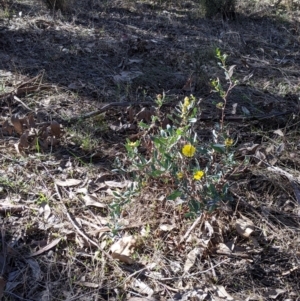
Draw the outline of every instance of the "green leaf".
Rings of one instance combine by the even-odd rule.
[[[160,145],[164,145],[164,143],[163,138],[153,137],[152,136],[152,140],[155,144]]]
[[[139,157],[142,163],[142,165],[146,165],[147,163],[144,157],[142,156]]]
[[[226,151],[225,145],[221,144],[212,144],[211,147],[217,152],[221,153],[225,153]]]
[[[172,161],[173,158],[168,154],[166,153],[164,154],[166,158],[168,161],[168,163]]]
[[[187,212],[189,213],[185,213],[184,216],[184,217],[188,219],[191,218],[195,218],[196,217],[195,213],[191,212]]]
[[[167,168],[167,161],[165,160],[159,161],[161,160],[157,160],[157,162],[164,170],[164,172]]]
[[[206,149],[201,147],[198,147],[196,148],[198,153],[203,154],[207,154],[210,152]]]
[[[223,186],[222,191],[222,193],[223,195],[227,195],[229,191],[229,187],[230,187],[228,183],[227,183]]]
[[[150,175],[150,176],[155,177],[159,177],[166,172],[164,171],[155,170],[151,172]]]
[[[112,192],[114,196],[120,198],[122,196],[120,194],[114,191]]]
[[[173,191],[167,198],[167,200],[175,200],[176,198],[181,196],[182,194],[182,192],[177,190]]]
[[[144,129],[148,129],[151,127],[149,125],[141,121],[140,123],[139,121],[139,127]]]
[[[176,134],[178,135],[179,139],[180,137],[184,132],[185,131],[181,128],[177,129],[176,130]]]
[[[158,158],[158,154],[157,150],[154,150],[153,153],[153,157],[157,162]]]
[[[211,184],[210,184],[208,188],[209,188],[209,190],[213,195],[217,195],[217,191],[215,187],[215,185]]]
[[[197,122],[197,118],[190,118],[189,121],[191,123],[196,123]]]
[[[189,205],[188,203],[190,210],[190,212],[194,214],[195,215],[199,215],[201,212],[201,205],[199,201],[192,199],[191,201],[190,199]]]

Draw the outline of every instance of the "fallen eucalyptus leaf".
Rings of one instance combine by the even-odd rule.
[[[22,135],[23,131],[23,128],[22,123],[20,119],[17,115],[18,114],[14,114],[13,116],[12,114],[11,121],[12,123],[16,132],[20,135]]]
[[[163,224],[158,227],[163,231],[170,231],[176,226],[168,224],[167,224]]]
[[[59,186],[66,187],[76,186],[82,183],[82,181],[77,179],[67,179],[65,180],[55,180],[55,184]]]
[[[284,137],[284,133],[279,129],[276,130],[272,133],[274,133],[282,137]]]
[[[137,279],[133,279],[131,283],[132,287],[141,294],[147,295],[148,296],[152,296],[154,293],[153,289],[152,289],[145,283]]]
[[[32,253],[27,256],[29,257],[33,257],[41,254],[49,250],[55,246],[60,242],[62,238],[58,238],[54,240],[46,246],[37,251]]]
[[[236,229],[239,235],[245,238],[248,238],[251,234],[254,231],[255,227],[252,221],[245,217],[241,218],[236,221]]]
[[[184,265],[184,272],[188,272],[194,265],[198,255],[202,253],[203,249],[198,247],[197,247],[193,249],[193,250],[188,253],[186,261]]]
[[[107,205],[103,203],[100,203],[97,198],[91,195],[85,195],[80,197],[84,200],[86,206],[93,206],[99,208],[107,208]]]

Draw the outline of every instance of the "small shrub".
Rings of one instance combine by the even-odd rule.
[[[129,166],[118,166],[119,169],[134,177],[135,182],[139,182],[139,189],[132,191],[139,194],[146,187],[164,187],[168,200],[174,200],[178,198],[189,207],[189,212],[186,216],[195,216],[205,211],[212,211],[223,201],[230,199],[228,191],[229,186],[226,177],[235,165],[234,156],[234,141],[224,130],[224,110],[226,106],[226,99],[230,91],[237,83],[231,79],[234,67],[226,67],[226,56],[217,49],[216,54],[221,67],[224,71],[228,85],[227,89],[223,89],[219,79],[212,82],[214,89],[221,97],[223,102],[219,104],[222,110],[222,116],[219,126],[213,130],[214,141],[204,144],[197,136],[194,125],[198,120],[198,113],[199,103],[193,95],[185,98],[168,117],[172,122],[164,127],[163,122],[164,114],[160,109],[165,100],[165,95],[158,95],[156,100],[157,112],[153,115],[151,125],[140,122],[140,126],[143,130],[145,139],[133,141],[127,140],[126,146]],[[141,144],[148,150],[146,154],[140,151]],[[130,199],[126,198],[126,203]]]

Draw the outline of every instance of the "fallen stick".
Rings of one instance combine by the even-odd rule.
[[[73,117],[66,121],[70,124],[80,120],[82,120],[87,119],[93,117],[94,117],[103,113],[109,109],[113,107],[119,107],[117,106],[124,107],[134,105],[153,105],[156,103],[152,102],[114,102],[112,103],[108,103],[99,109],[95,111],[90,112],[85,114],[79,115]]]

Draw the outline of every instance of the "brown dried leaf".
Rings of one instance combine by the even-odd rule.
[[[34,119],[33,114],[30,114],[27,119],[29,127],[34,128],[36,127],[36,124]]]
[[[221,254],[223,254],[230,255],[232,252],[229,247],[225,244],[223,243],[219,243],[217,247],[216,253]]]
[[[278,129],[273,132],[274,133],[282,137],[284,137],[284,132],[283,134],[282,130]]]
[[[129,256],[117,253],[113,253],[115,252],[111,253],[112,258],[119,260],[122,262],[123,262],[127,264],[134,264],[135,262],[134,260],[129,257]]]
[[[197,258],[199,254],[202,255],[203,253],[203,248],[197,247],[196,247],[188,253],[186,261],[184,265],[184,272],[188,272],[194,265]]]
[[[81,286],[83,286],[93,288],[97,288],[101,285],[98,283],[94,283],[90,282],[80,281],[81,282],[76,282]]]
[[[77,179],[72,179],[60,180],[56,179],[58,180],[55,180],[55,184],[59,186],[66,187],[70,187],[79,185],[83,182],[82,181]]]
[[[50,144],[51,146],[55,146],[59,144],[59,140],[55,137],[50,137]]]
[[[107,205],[103,203],[100,203],[96,197],[92,195],[85,195],[80,197],[84,200],[86,206],[93,206],[99,208],[107,208]]]
[[[143,121],[149,123],[150,123],[151,119],[152,116],[155,115],[155,109],[153,108],[148,109],[146,108],[142,108],[140,112],[136,114],[136,117],[137,121]]]
[[[47,138],[50,134],[50,130],[47,125],[42,126],[39,130],[38,133],[39,138],[43,139],[43,140],[47,139]]]
[[[51,214],[51,210],[50,206],[46,203],[42,205],[39,209],[39,213],[44,215],[44,219],[47,220],[49,219],[47,218],[49,218]]]
[[[12,134],[14,128],[13,126],[9,124],[8,120],[6,120],[2,125],[2,130],[3,134],[13,135]]]
[[[127,181],[127,180],[122,182],[112,181],[106,181],[104,182],[107,187],[116,188],[123,188],[128,187],[133,183],[135,183],[131,181]]]
[[[262,151],[256,150],[255,154],[255,158],[257,162],[257,165],[261,165],[265,160],[266,162],[266,156]]]
[[[21,136],[19,140],[19,148],[27,148],[29,147],[28,138],[29,134],[29,130],[26,130]]]
[[[129,236],[125,236],[119,240],[110,247],[110,251],[112,255],[112,257],[121,261],[125,262],[129,264],[133,264],[135,262],[129,257],[133,252],[133,248],[134,248],[136,244],[136,239],[131,235]]]
[[[254,223],[249,219],[245,217],[241,218],[236,221],[236,229],[239,235],[245,238],[248,238],[254,230],[255,228]]]
[[[43,140],[39,139],[38,141],[37,136],[32,143],[32,146],[36,145],[37,141],[39,144],[39,145],[44,151],[48,149],[49,145],[47,140]]]
[[[16,148],[17,153],[23,155],[23,151],[22,147],[21,147],[19,142],[18,142],[14,144],[15,150]]]
[[[143,282],[138,279],[133,279],[131,283],[132,288],[141,294],[151,296],[154,294],[153,288],[152,290],[147,284]]]
[[[207,245],[210,241],[214,233],[214,230],[210,223],[207,221],[205,221],[205,227],[206,233],[203,233],[202,238],[203,238],[203,242]]]
[[[57,138],[58,138],[62,135],[61,134],[60,124],[54,120],[53,120],[50,125],[51,130],[51,134]]]
[[[131,236],[124,236],[110,247],[110,251],[112,252],[121,254],[126,255],[128,256],[132,254],[134,246],[136,245],[136,240],[134,236],[130,235]]]
[[[128,115],[128,119],[130,123],[133,123],[134,119],[133,107],[131,107],[133,106],[129,107],[127,111]]]
[[[58,238],[54,240],[51,243],[39,250],[30,254],[28,257],[33,257],[41,254],[49,250],[55,246],[60,242],[62,238]]]
[[[23,131],[23,126],[20,118],[19,118],[17,114],[13,114],[15,115],[12,115],[11,120],[12,123],[16,132],[20,135],[22,135]]]
[[[175,228],[175,225],[173,224],[163,224],[158,227],[163,231],[170,231]]]
[[[223,299],[228,301],[233,300],[234,300],[234,298],[228,294],[223,286],[219,285],[217,285],[216,288],[217,292],[216,292],[218,296],[219,297]]]
[[[250,143],[246,143],[241,146],[238,150],[244,155],[249,155],[254,154],[257,149],[260,145],[258,144],[253,144],[251,141]]]

